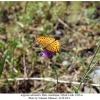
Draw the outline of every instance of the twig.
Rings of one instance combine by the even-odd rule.
[[[33,80],[39,81],[43,80],[44,81],[50,81],[51,83],[51,81],[56,83],[57,81],[57,80],[53,78],[48,78],[50,77],[46,78],[35,78],[31,77],[29,78],[9,78],[6,80],[10,81],[18,81],[27,80],[31,80],[35,81]],[[64,83],[71,84],[69,83],[79,85],[80,83],[81,82],[73,82],[61,80],[58,80],[59,83]],[[100,87],[100,84],[89,84],[92,86],[96,86]],[[0,82],[5,81],[5,80],[1,79]],[[86,83],[81,83],[83,84],[84,84]]]
[[[27,77],[26,69],[25,58],[25,53],[23,56],[23,60],[24,72],[24,77]]]
[[[69,29],[74,33],[76,32],[76,31],[72,29],[65,23],[59,18],[58,17],[58,21],[63,24],[63,25]]]

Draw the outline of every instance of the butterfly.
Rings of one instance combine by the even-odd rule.
[[[38,36],[37,35],[36,39],[39,44],[44,48],[49,51],[53,52],[57,52],[60,51],[60,42],[58,40],[54,40],[56,39],[52,37]]]

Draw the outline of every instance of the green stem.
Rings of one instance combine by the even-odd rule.
[[[57,83],[55,88],[57,89],[58,85],[58,77],[57,72],[54,66],[53,68],[56,75]]]
[[[99,44],[96,50],[92,59],[84,75],[83,76],[83,77],[78,88],[78,91],[80,87],[89,73],[91,71],[90,67],[98,51],[100,47],[100,46]],[[94,67],[93,65],[92,69]]]
[[[53,92],[56,90],[57,90],[58,84],[58,76],[55,66],[53,59],[51,59],[52,63],[52,67],[54,72],[55,72],[57,81],[55,88]]]
[[[25,13],[26,13],[28,2],[28,0],[25,5]]]

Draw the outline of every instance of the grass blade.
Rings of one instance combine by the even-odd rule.
[[[7,51],[4,55],[4,56],[1,62],[0,63],[0,77],[1,77],[3,70],[4,66],[7,56]]]

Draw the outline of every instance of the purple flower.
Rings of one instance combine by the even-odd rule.
[[[46,50],[45,49],[42,53],[42,56],[45,58],[49,58],[54,57],[52,56],[56,53]]]

